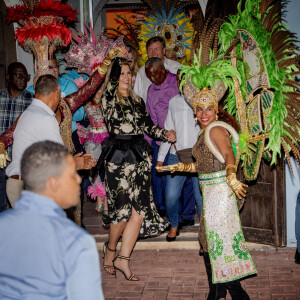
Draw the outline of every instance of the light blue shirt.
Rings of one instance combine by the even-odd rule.
[[[101,278],[98,254],[95,241],[88,233],[66,218],[65,212],[50,198],[28,191],[23,191],[20,197],[15,203],[15,207],[0,214],[0,300],[10,299],[27,300],[60,300],[64,299],[77,300],[87,299],[92,300],[104,300],[101,284]]]
[[[61,78],[66,79],[73,81],[83,76],[80,73],[79,73],[74,70],[76,69],[71,69],[73,70],[69,71],[61,76]],[[83,81],[84,80],[88,79],[88,75],[84,74],[83,77]]]

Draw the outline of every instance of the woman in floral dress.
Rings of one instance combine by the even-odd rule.
[[[175,131],[167,131],[154,125],[145,107],[144,101],[133,92],[131,86],[132,72],[127,61],[117,57],[111,65],[111,70],[107,75],[107,85],[102,97],[102,109],[109,136],[102,144],[102,153],[100,159],[104,159],[105,171],[105,180],[109,209],[109,214],[111,219],[109,239],[104,248],[104,268],[107,273],[114,275],[117,270],[121,271],[127,280],[137,281],[140,279],[131,273],[129,265],[130,256],[138,236],[147,236],[162,233],[168,225],[158,214],[152,197],[150,172],[151,164],[149,159],[150,147],[144,138],[144,132],[155,139],[175,141]],[[117,242],[122,234],[122,243],[119,254],[115,257]]]

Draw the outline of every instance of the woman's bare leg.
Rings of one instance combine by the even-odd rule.
[[[127,223],[122,221],[117,224],[110,224],[110,228],[108,244],[109,249],[114,250],[116,249],[118,241]],[[116,252],[105,249],[105,252],[104,265],[113,266],[112,260],[113,260],[116,254]],[[105,271],[110,274],[114,274],[114,268],[105,268]]]
[[[134,208],[132,208],[132,215],[125,227],[123,232],[121,248],[119,253],[121,256],[130,257],[134,246],[138,237],[142,222],[143,222],[143,218],[136,212]],[[122,270],[125,274],[128,279],[130,277],[132,273],[131,273],[129,265],[129,261],[124,259],[117,259],[114,263],[116,267],[117,267]],[[135,276],[132,280],[138,280],[139,278]]]

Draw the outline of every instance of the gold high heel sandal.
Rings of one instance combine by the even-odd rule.
[[[108,251],[116,253],[116,249],[113,250],[108,247],[108,242],[105,242],[103,246],[103,267],[106,272],[107,273],[111,275],[115,275],[116,273],[114,265],[106,265],[104,264],[106,252],[108,249]],[[113,273],[108,273],[106,269],[112,269],[114,270]]]
[[[126,275],[124,271],[116,267],[115,266],[114,262],[115,262],[117,258],[122,259],[130,261],[130,257],[128,257],[122,256],[118,254],[113,260],[113,265],[114,269],[120,271],[124,276],[126,280],[131,281],[139,281],[140,279],[136,276],[133,274],[131,274],[128,278]],[[115,278],[116,276],[116,271],[115,273]]]

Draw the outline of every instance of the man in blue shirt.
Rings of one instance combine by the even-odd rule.
[[[84,299],[95,300],[104,299],[101,284],[101,278],[98,253],[94,239],[85,231],[66,218],[65,209],[77,205],[79,198],[79,185],[81,180],[77,173],[74,159],[63,145],[48,140],[31,145],[24,153],[21,163],[21,175],[26,189],[15,203],[15,207],[0,214],[0,299],[29,299],[33,300],[62,299],[80,300]]]

